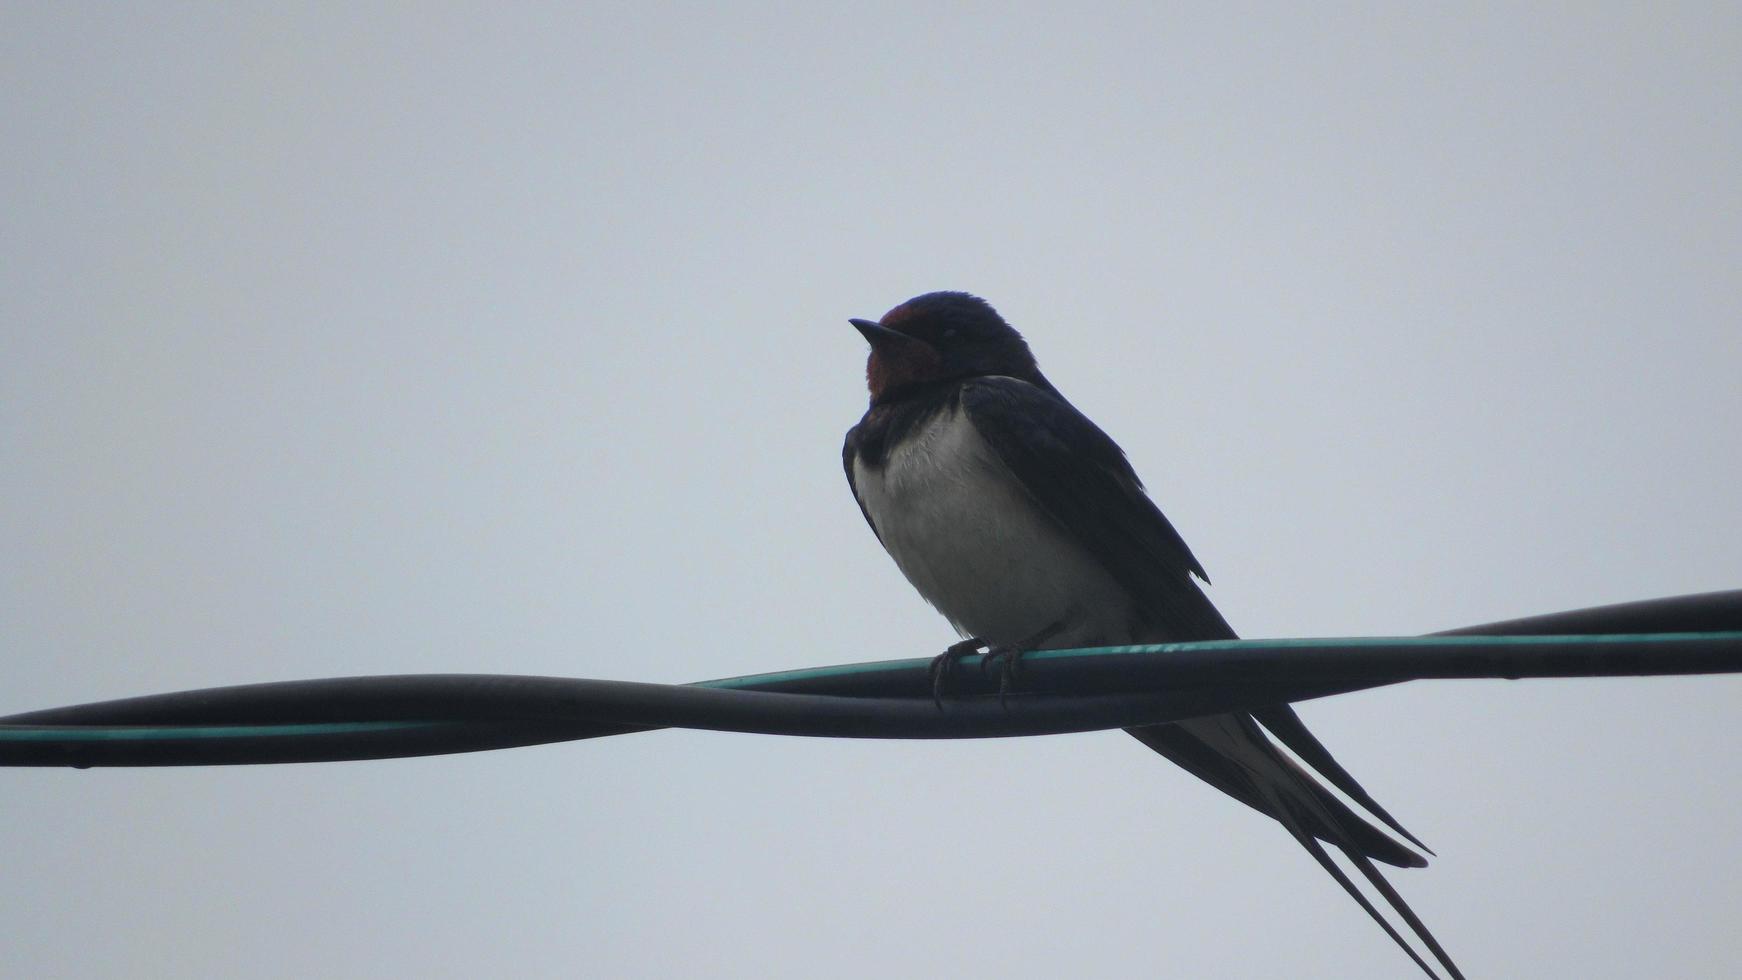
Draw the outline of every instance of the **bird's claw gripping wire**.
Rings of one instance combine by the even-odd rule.
[[[998,666],[1000,704],[1004,704],[1014,684],[1022,656],[1028,649],[1023,647],[995,646],[988,648],[980,663],[981,674],[985,674],[995,662]]]
[[[984,641],[976,637],[972,637],[953,644],[942,653],[932,659],[929,669],[933,700],[939,710],[943,711],[943,698],[950,680],[961,661],[986,649]]]
[[[999,664],[999,698],[1002,705],[1013,689],[1020,661],[1024,654],[1037,648],[1060,631],[1062,624],[1055,623],[1044,628],[1017,644],[1011,645],[991,645],[979,637],[968,638],[952,645],[930,662],[930,675],[934,702],[941,711],[950,680],[961,660],[985,651],[979,665],[983,675],[993,663]]]
[[[999,663],[999,697],[1001,705],[1006,703],[1009,693],[1013,690],[1022,657],[1027,653],[1036,649],[1053,637],[1062,629],[1062,623],[1052,623],[1016,644],[992,646],[987,651],[980,665],[983,674],[993,662]]]

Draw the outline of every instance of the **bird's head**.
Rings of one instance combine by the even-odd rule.
[[[888,401],[927,384],[987,376],[1011,376],[1049,388],[1022,336],[984,300],[963,292],[933,292],[910,299],[887,312],[880,320],[850,319],[872,347],[867,364],[867,382],[873,404]]]

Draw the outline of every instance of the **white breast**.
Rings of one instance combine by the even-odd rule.
[[[1062,628],[1043,645],[1057,647],[1123,642],[1128,638],[1131,601],[1104,570],[1064,532],[1041,513],[964,414],[956,409],[942,412],[891,451],[881,468],[855,461],[855,488],[885,547],[912,585],[963,633],[997,644],[1016,644],[1057,623]]]

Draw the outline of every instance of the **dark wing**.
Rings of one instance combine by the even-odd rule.
[[[1061,396],[1024,381],[1001,376],[973,380],[961,388],[960,401],[975,427],[1040,508],[1083,544],[1140,604],[1154,631],[1151,641],[1234,638],[1233,631],[1191,577],[1209,579],[1179,534],[1150,498],[1117,444]]]
[[[1230,639],[1236,635],[1191,577],[1208,578],[1186,544],[1149,497],[1117,444],[1057,393],[1011,378],[980,378],[964,385],[960,401],[982,437],[1043,510],[1086,547],[1139,603],[1153,632],[1148,641]],[[1405,868],[1425,865],[1426,861],[1372,826],[1283,754],[1259,727],[1259,720],[1322,776],[1407,839],[1419,845],[1327,752],[1285,704],[1256,712],[1127,730],[1138,740],[1223,792],[1278,820],[1430,977],[1436,973],[1330,859],[1318,842],[1322,839],[1341,849],[1451,977],[1463,976],[1426,927],[1372,864],[1372,858]]]

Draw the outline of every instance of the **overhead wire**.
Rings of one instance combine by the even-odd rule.
[[[85,767],[255,764],[390,758],[488,750],[676,727],[788,735],[867,738],[985,738],[1132,727],[1274,705],[1416,680],[1625,676],[1742,672],[1742,590],[1585,609],[1463,628],[1420,637],[1258,639],[1037,651],[1022,656],[1017,691],[1001,694],[997,678],[967,667],[942,703],[934,702],[928,658],[826,666],[677,685],[514,675],[399,675],[290,681],[179,692],[33,711],[0,718],[0,765]]]

